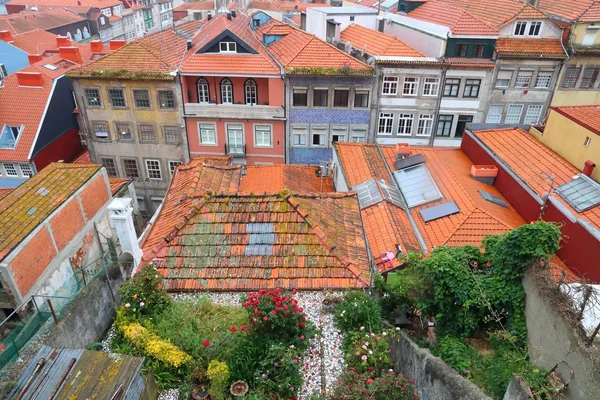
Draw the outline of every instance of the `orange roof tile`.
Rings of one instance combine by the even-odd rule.
[[[51,33],[40,29],[35,29],[30,31],[19,34],[13,36],[14,40],[11,44],[23,50],[29,54],[43,54],[48,50],[58,49],[56,41],[57,35]]]
[[[361,25],[352,24],[341,32],[341,41],[346,42],[350,42],[354,48],[362,50],[369,54],[376,56],[420,57],[425,57],[422,53],[416,50],[405,43],[395,36],[379,32],[365,27]]]
[[[0,190],[0,199],[1,199],[7,195],[12,191],[15,189],[9,188],[3,188],[1,189]]]
[[[376,144],[365,144],[345,142],[335,142],[335,151],[343,162],[340,164],[346,181],[349,186],[353,187],[372,178],[382,180],[388,184],[392,183],[386,165],[382,159]]]
[[[11,5],[20,5],[32,7],[34,6],[41,7],[45,6],[48,7],[79,7],[83,6],[94,7],[101,9],[120,5],[122,3],[118,0],[11,0]]]
[[[37,29],[47,30],[72,24],[87,20],[76,13],[59,8],[52,10],[32,12],[22,12],[18,14],[13,14],[0,16],[0,30],[8,30],[15,34],[26,32]]]
[[[245,192],[257,194],[278,192],[285,189],[295,193],[304,193],[335,192],[333,185],[333,181],[331,177],[324,177],[320,178],[316,176],[317,167],[300,166],[292,165],[283,165],[250,166],[246,167],[246,175],[242,177],[239,189],[240,192]]]
[[[313,2],[311,3],[300,0],[276,0],[275,2],[278,7],[289,12],[304,12],[307,8],[318,7],[331,7],[331,5],[324,2]]]
[[[294,15],[290,17],[284,17],[284,22],[288,22],[292,24],[294,25],[292,26],[300,27],[301,25],[301,14],[299,13]]]
[[[108,178],[110,187],[111,188],[111,192],[113,196],[117,194],[125,185],[126,185],[133,181],[130,179],[110,178]]]
[[[561,0],[539,0],[539,9],[547,13],[573,21],[575,20],[596,2],[596,0],[571,0],[567,1]]]
[[[71,163],[76,164],[92,164],[91,156],[89,150],[85,150],[73,160],[72,159]]]
[[[550,184],[547,180],[551,174],[554,178],[554,187],[558,186],[571,181],[573,177],[582,172],[536,139],[527,132],[519,128],[499,129],[475,131],[472,133],[483,142],[520,180],[540,197],[546,194],[550,188]],[[579,213],[571,207],[558,195],[552,195],[574,214],[594,225],[596,229],[600,229],[600,205],[583,212]]]
[[[589,106],[575,106],[553,107],[551,109],[591,131],[600,136],[600,105],[591,105]]]
[[[577,19],[578,22],[596,22],[600,21],[600,2],[598,1],[594,1]]]
[[[193,46],[185,55],[181,68],[181,72],[192,72],[208,74],[237,74],[280,75],[280,69],[270,56],[249,27],[249,17],[241,12],[236,17],[228,20],[225,15],[217,16],[206,22],[192,40]],[[237,37],[257,52],[257,54],[245,53],[196,53],[222,33],[227,30]]]
[[[78,165],[62,163],[53,163],[23,183],[0,200],[0,260],[4,259],[23,239],[67,199],[98,172],[101,167],[97,165]],[[48,189],[48,193],[43,196],[37,192],[42,188]]]
[[[548,38],[531,39],[509,38],[499,38],[496,42],[496,51],[500,56],[509,57],[525,57],[548,58],[564,58],[567,56],[559,38],[554,39]]]
[[[493,60],[478,58],[464,58],[456,57],[458,58],[449,57],[444,59],[450,66],[450,68],[480,68],[487,69],[494,68],[496,64]]]
[[[182,11],[193,10],[206,11],[215,10],[215,5],[213,0],[205,0],[207,1],[196,2],[192,2],[184,3],[173,9],[173,11]]]
[[[247,9],[250,10],[263,10],[279,12],[283,12],[284,10],[275,3],[271,1],[267,1],[253,0],[248,3]]]
[[[525,19],[547,19],[547,16],[531,5],[524,1],[520,0],[438,0],[461,9],[490,25],[494,27],[499,28],[505,25],[513,20],[518,18]]]
[[[437,24],[448,27],[453,35],[480,36],[496,36],[500,33],[497,28],[466,11],[462,8],[452,5],[445,0],[430,0],[423,4],[407,14],[410,17]]]

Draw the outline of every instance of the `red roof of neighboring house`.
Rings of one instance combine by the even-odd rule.
[[[95,79],[102,78],[97,72],[102,71],[106,72],[105,79],[115,78],[110,74],[119,71],[119,77],[125,77],[120,71],[125,71],[129,73],[135,73],[134,77],[151,79],[174,80],[175,76],[171,73],[177,69],[186,49],[187,37],[169,29],[133,41],[99,59],[74,70],[68,74],[72,77],[89,77],[93,74]],[[201,25],[201,21],[191,21],[177,27],[178,31],[185,31],[192,36]]]
[[[547,16],[525,1],[518,0],[438,0],[458,8],[462,9],[472,15],[490,25],[499,28],[505,25],[515,19],[547,19]]]
[[[577,19],[578,22],[596,22],[600,21],[600,2],[598,1],[594,1]]]
[[[275,3],[271,1],[267,1],[253,0],[248,3],[248,10],[264,10],[278,12],[283,12],[284,10]]]
[[[572,21],[577,19],[581,15],[597,1],[595,0],[571,0],[567,1],[563,0],[540,0],[538,8],[547,13],[567,19]]]
[[[201,29],[192,40],[193,46],[185,55],[181,68],[182,72],[192,72],[210,74],[220,74],[277,75],[281,73],[280,68],[270,56],[249,27],[249,17],[241,12],[229,21],[225,15],[219,15],[205,22]],[[228,31],[252,49],[256,53],[197,53],[208,45],[220,35],[225,33]]]
[[[202,11],[206,11],[215,10],[215,4],[213,0],[208,0],[200,2],[190,2],[184,3],[173,9],[174,12],[179,11],[195,10]]]
[[[333,185],[333,181],[331,177],[324,177],[320,178],[315,173],[320,169],[316,167],[278,164],[280,165],[250,166],[246,167],[246,175],[242,177],[239,188],[240,192],[254,193],[254,194],[278,192],[285,189],[295,193],[306,193],[335,192]]]
[[[110,187],[111,188],[111,192],[113,196],[117,194],[125,185],[126,185],[133,181],[130,179],[110,178],[108,178]]]
[[[518,38],[499,38],[496,42],[496,51],[500,56],[511,57],[527,57],[550,58],[565,58],[567,55],[561,43],[561,38],[554,38],[524,39]]]
[[[36,6],[38,7],[42,6],[51,7],[63,7],[80,6],[96,7],[100,9],[121,5],[121,2],[118,0],[11,0],[10,3],[12,5],[20,5],[32,7]]]
[[[14,41],[10,44],[23,50],[29,54],[43,54],[48,50],[52,50],[57,49],[57,45],[56,41],[57,35],[51,33],[40,29],[35,29],[24,33],[13,35]]]
[[[12,191],[15,190],[12,188],[4,188],[0,189],[0,199],[1,199],[7,195]]]
[[[488,69],[496,67],[495,61],[489,59],[477,58],[449,57],[443,59],[449,64],[451,68],[477,68]]]
[[[573,177],[581,172],[581,171],[540,142],[527,132],[519,128],[510,128],[508,129],[497,129],[476,131],[472,132],[490,150],[526,185],[540,197],[546,194],[550,188],[550,184],[547,180],[549,175],[554,176],[554,187],[572,181]],[[571,207],[559,195],[552,195],[574,214],[586,220],[600,230],[600,205],[586,211],[579,213]]]
[[[297,27],[300,27],[301,25],[301,15],[302,14],[298,13],[290,17],[284,17],[284,21],[288,21],[293,24]]]
[[[376,56],[420,57],[425,57],[422,53],[416,50],[405,43],[395,36],[376,31],[357,24],[352,24],[341,32],[341,41],[346,42],[350,42],[354,48],[362,50],[369,54]]]
[[[372,75],[373,71],[371,67],[311,34],[305,32],[288,24],[274,20],[270,20],[256,31],[259,39],[266,35],[282,35],[282,37],[266,46],[268,50],[286,70],[287,74],[302,73],[302,68],[337,68],[348,67],[353,74],[364,75]],[[298,67],[298,71],[293,70]]]
[[[59,9],[37,12],[24,12],[17,14],[13,14],[0,16],[0,30],[8,30],[13,34],[17,34],[30,31],[36,29],[40,29],[47,30],[87,20],[76,13],[59,8]]]
[[[590,105],[588,106],[573,106],[551,107],[551,109],[600,136],[600,105]]]
[[[497,28],[461,8],[455,6],[448,3],[443,0],[429,0],[412,11],[407,14],[410,17],[432,23],[448,27],[453,35],[476,36],[496,36],[500,33]]]
[[[71,163],[76,164],[92,164],[92,162],[89,150],[85,150],[73,160],[72,159]]]
[[[307,8],[318,7],[331,7],[330,4],[314,2],[310,3],[299,0],[276,0],[275,3],[281,9],[290,12],[304,12]]]

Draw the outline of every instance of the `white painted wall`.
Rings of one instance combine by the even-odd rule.
[[[385,16],[386,21],[384,27],[384,32],[395,36],[428,57],[439,57],[443,56],[445,52],[446,40],[450,31],[447,27],[426,22],[405,16],[386,13]]]
[[[326,8],[317,11],[315,8],[307,8],[306,16],[306,31],[314,35],[323,40],[326,40],[327,19],[332,19],[338,23],[339,23],[338,28],[340,32],[353,23],[375,30],[377,30],[377,26],[378,22],[376,14],[363,14],[359,13],[355,14],[330,14],[322,10]],[[354,21],[349,20],[354,16]]]
[[[551,21],[542,19],[538,20],[534,20],[518,19],[500,29],[499,36],[502,37],[527,38],[561,38],[561,30],[553,23]],[[514,34],[515,26],[517,22],[529,22],[538,21],[543,22],[540,31],[540,35],[536,36],[515,36]],[[528,33],[529,25],[527,27],[526,33]]]

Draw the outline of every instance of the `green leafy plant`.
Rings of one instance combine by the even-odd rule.
[[[441,358],[450,366],[462,375],[467,377],[471,375],[471,368],[476,360],[481,357],[476,349],[464,342],[464,340],[458,338],[447,336],[440,338],[431,349],[433,354]]]
[[[216,360],[211,360],[208,366],[207,375],[210,381],[210,393],[215,399],[220,400],[225,398],[225,393],[228,387],[228,383],[230,375],[228,367],[226,363]]]
[[[271,346],[260,362],[256,379],[256,388],[267,393],[277,393],[282,398],[287,398],[294,397],[296,393],[300,388],[302,383],[302,378],[299,371],[300,356],[295,349],[279,345]]]
[[[389,345],[389,338],[394,334],[390,329],[376,334],[374,333],[366,333],[363,331],[349,333],[344,339],[343,347],[346,364],[355,368],[358,373],[370,375],[372,377],[377,376],[382,370],[386,370],[393,367],[389,357],[390,350]]]
[[[377,301],[371,298],[365,293],[361,291],[351,291],[344,296],[344,300],[336,307],[334,321],[337,327],[344,333],[356,331],[360,331],[361,327],[368,332],[380,331],[382,323],[381,307]]]
[[[351,368],[342,374],[334,388],[332,394],[328,396],[328,400],[361,400],[365,399],[376,400],[399,400],[418,399],[418,395],[414,386],[414,382],[400,374],[398,374],[391,370],[383,372],[381,376],[373,378],[368,374],[362,374]]]
[[[161,313],[170,305],[171,300],[167,293],[161,286],[163,279],[152,265],[146,265],[132,278],[121,286],[119,293],[121,297],[121,302],[126,317],[139,319],[152,317]]]

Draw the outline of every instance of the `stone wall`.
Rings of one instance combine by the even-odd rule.
[[[394,362],[395,370],[414,380],[416,388],[420,398],[425,399],[448,400],[491,400],[478,387],[461,376],[453,369],[438,358],[432,355],[429,350],[420,348],[403,331],[398,331],[399,335],[391,343],[391,358]]]

